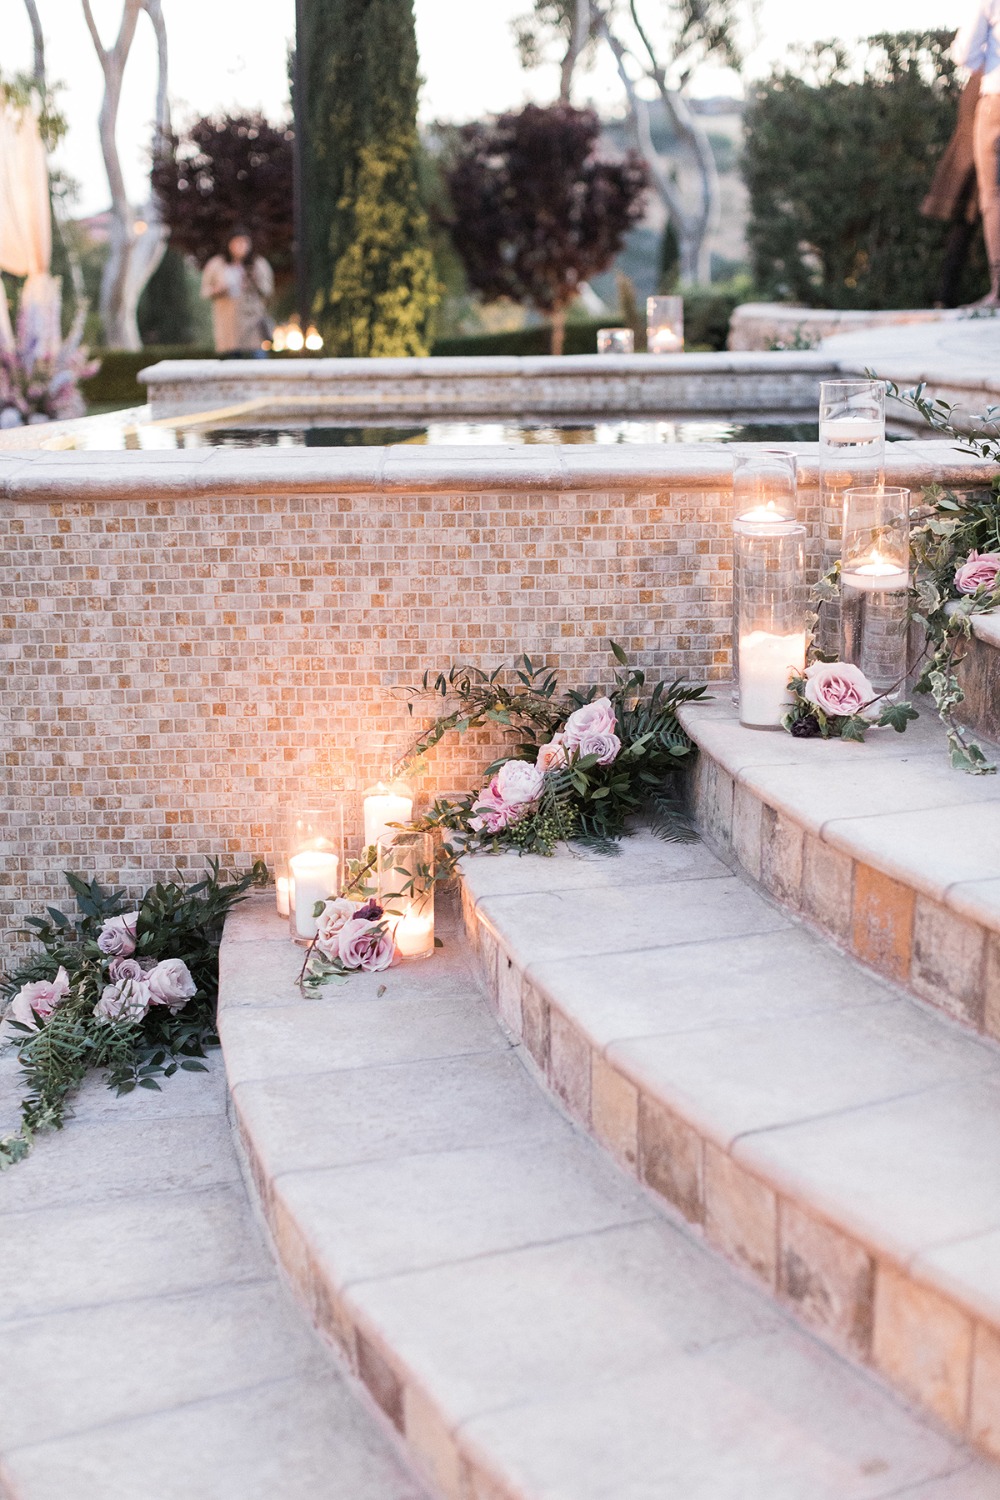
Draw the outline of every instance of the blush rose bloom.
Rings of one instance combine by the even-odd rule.
[[[33,1030],[37,1030],[35,1014],[47,1020],[69,994],[70,981],[66,969],[60,966],[55,979],[30,982],[23,985],[13,997],[7,1017]]]
[[[374,972],[378,972],[389,967],[393,961],[395,950],[392,935],[379,921],[351,918],[345,924],[339,933],[339,957],[346,968]]]
[[[124,915],[112,917],[105,920],[97,939],[97,945],[105,955],[112,958],[129,957],[135,952],[137,927],[139,912],[134,912]]]
[[[540,798],[544,784],[544,771],[527,761],[509,760],[504,763],[474,804],[472,811],[478,815],[470,820],[470,826],[479,831],[496,832],[512,823],[519,821]]]
[[[336,898],[327,901],[321,914],[316,920],[317,930],[316,946],[326,958],[333,959],[339,955],[339,935],[348,921],[355,917],[359,909],[358,904],[346,898]]]
[[[983,587],[988,593],[996,590],[1000,584],[1000,553],[979,553],[973,550],[963,564],[955,572],[955,584],[960,593],[971,595]]]
[[[149,986],[145,980],[124,979],[105,987],[99,1000],[94,1008],[93,1015],[100,1020],[138,1022],[143,1019],[151,1002]]]
[[[149,993],[149,1004],[167,1006],[173,1013],[180,1009],[195,995],[197,986],[186,964],[181,959],[171,958],[159,962],[144,979]]]
[[[878,707],[869,707],[876,695],[872,685],[857,666],[841,662],[826,662],[816,661],[805,670],[806,685],[804,691],[805,698],[829,716],[849,716],[859,714],[866,717],[877,715]]]
[[[113,982],[125,979],[143,979],[147,971],[143,966],[142,962],[131,957],[112,959],[108,965],[108,978]]]
[[[615,736],[616,718],[614,707],[608,697],[603,697],[573,712],[567,720],[563,732],[567,748],[582,748],[582,741],[589,737]]]
[[[558,733],[546,744],[540,747],[535,766],[545,774],[554,769],[560,768],[566,765],[567,759],[564,733]]]
[[[608,765],[614,762],[621,750],[621,740],[614,732],[588,732],[578,742],[577,747],[580,757],[595,755],[599,765]]]

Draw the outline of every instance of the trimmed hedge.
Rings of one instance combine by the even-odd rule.
[[[145,387],[137,381],[138,371],[165,359],[210,359],[216,357],[212,348],[187,345],[154,345],[139,351],[107,350],[93,351],[102,362],[100,371],[81,386],[88,405],[108,407],[141,405],[146,401]],[[734,309],[748,294],[708,288],[685,295],[685,331],[688,348],[718,350],[725,349],[730,318]],[[550,351],[550,330],[546,324],[509,332],[440,339],[432,347],[433,356],[544,355]],[[615,323],[611,315],[607,319],[566,324],[565,354],[595,353],[597,328]],[[278,355],[271,358],[298,357],[294,355]],[[636,346],[642,346],[641,332]]]

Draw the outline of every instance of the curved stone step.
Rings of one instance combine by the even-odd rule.
[[[480,999],[461,934],[443,925],[446,947],[434,960],[362,977],[305,1002],[294,983],[301,956],[266,902],[231,916],[222,949],[221,1030],[235,1112],[277,1250],[318,1326],[336,1340],[446,1500],[870,1500],[905,1494],[925,1500],[1000,1500],[1000,1471],[906,1408],[893,1393],[811,1337],[771,1298],[715,1254],[570,1122],[530,1075],[522,1047],[494,1022]],[[551,966],[572,901],[556,897],[558,871],[593,892],[612,869],[616,892],[601,891],[627,937],[633,875],[654,878],[663,848],[645,841],[632,868],[620,861],[478,861],[474,867],[513,881],[530,870],[544,882],[546,907],[534,920]],[[691,934],[716,895],[746,937],[785,933],[792,925],[718,867],[703,848],[667,854],[688,862],[680,915],[663,915],[655,936]],[[552,1008],[551,1057],[562,1058],[573,1037]],[[511,982],[504,978],[505,1015],[510,1012]]]
[[[408,1472],[368,1401],[317,1340],[276,1273],[242,1180],[226,1112],[225,1072],[216,1052],[208,1074],[179,1073],[158,1095],[144,1091],[117,1101],[96,1079],[82,1091],[66,1132],[38,1139],[30,1159],[0,1176],[0,1492],[6,1500],[273,1500],[419,1500],[425,1491]],[[15,1123],[20,1073],[10,1052],[0,1058],[0,1129]]]
[[[974,777],[951,769],[943,731],[924,699],[920,717],[902,736],[886,729],[871,733],[865,744],[793,739],[789,734],[742,728],[725,684],[712,701],[684,706],[681,720],[700,749],[693,789],[696,820],[713,846],[733,855],[752,878],[868,965],[979,1030],[1000,1039],[1000,775]]]
[[[1000,1452],[1000,1051],[863,969],[736,876],[702,844],[668,845],[644,835],[625,841],[620,859],[566,855],[547,860],[481,856],[464,862],[464,916],[487,988],[506,1026],[523,1041],[549,1086],[615,1156],[837,1347],[880,1372],[986,1450]]]

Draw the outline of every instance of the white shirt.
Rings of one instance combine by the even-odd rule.
[[[956,64],[973,72],[982,71],[981,94],[1000,94],[1000,0],[980,0],[976,13],[969,23],[959,31],[953,44],[951,55]]]

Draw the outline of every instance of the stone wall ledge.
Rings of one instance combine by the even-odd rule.
[[[531,1054],[540,1079],[615,1158],[844,1355],[874,1369],[957,1431],[1000,1458],[1000,1188],[1000,1051],[905,996],[732,875],[703,845],[664,845],[645,835],[625,841],[620,859],[568,855],[551,859],[481,856],[463,862],[463,911],[485,989],[499,1019]],[[948,932],[923,933],[924,964],[956,962]],[[832,908],[844,899],[835,875],[813,862],[814,879]],[[781,830],[766,842],[775,857],[795,842]],[[705,754],[705,776],[722,774]]]
[[[26,503],[81,500],[205,498],[236,493],[297,495],[368,492],[392,494],[503,492],[725,490],[731,486],[733,458],[756,444],[658,445],[537,445],[409,447],[405,445],[359,449],[203,449],[176,451],[13,451],[0,454],[0,499]],[[889,445],[885,470],[890,481],[917,489],[934,484],[967,488],[990,485],[997,468],[946,442],[922,440]],[[800,482],[807,491],[818,486],[818,444],[782,444],[800,459]]]

